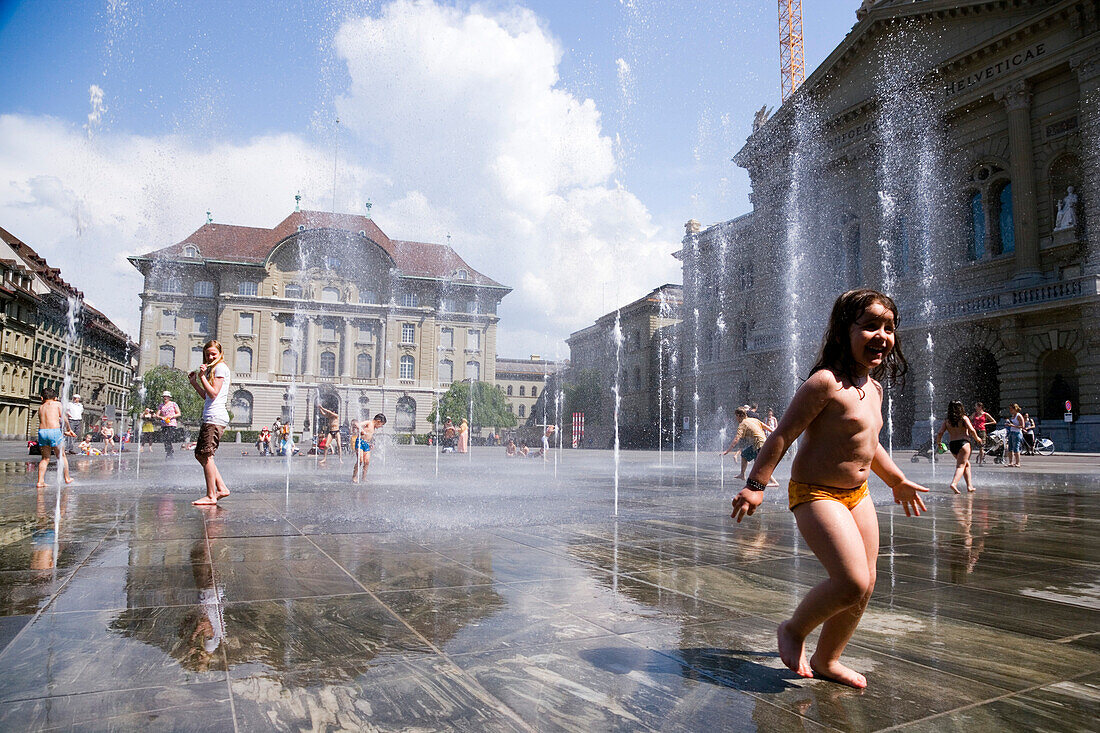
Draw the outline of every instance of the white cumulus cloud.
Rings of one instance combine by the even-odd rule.
[[[347,19],[339,28],[333,46],[351,81],[335,101],[342,127],[337,208],[361,213],[361,202],[373,199],[377,221],[391,237],[442,242],[449,232],[454,248],[483,273],[515,289],[501,308],[500,354],[567,355],[560,340],[606,311],[680,275],[671,253],[679,235],[658,230],[643,202],[617,183],[614,136],[603,129],[598,104],[561,88],[558,69],[564,51],[532,11],[444,7],[433,2],[400,0],[386,5],[374,16]],[[305,208],[328,209],[332,202],[332,141],[314,141],[307,131],[285,131],[231,144],[184,134],[153,136],[116,132],[100,124],[107,88],[90,90],[92,114],[79,122],[29,115],[0,115],[0,225],[36,248],[95,304],[136,337],[140,278],[124,257],[182,240],[212,212],[217,222],[271,227],[292,210],[294,192],[302,190]],[[112,96],[113,108],[126,103]]]

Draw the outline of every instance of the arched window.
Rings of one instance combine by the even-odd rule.
[[[292,283],[286,285],[284,289],[284,297],[290,299],[301,299],[303,294],[302,286]]]
[[[332,287],[324,287],[321,292],[321,301],[324,302],[335,303],[340,302],[340,292],[338,288]]]
[[[358,399],[359,418],[364,419],[370,417],[370,398],[366,395],[361,395]]]
[[[996,206],[995,219],[997,230],[994,245],[994,254],[1002,255],[1014,253],[1014,216],[1012,200],[1012,182],[1006,182],[998,191],[995,201]]]
[[[526,417],[526,406],[522,404],[521,403],[518,407],[518,411],[519,417]]]
[[[254,281],[239,281],[237,290],[238,295],[247,296],[256,296],[258,293],[258,283]]]
[[[399,378],[410,380],[414,379],[415,369],[415,360],[413,356],[409,355],[404,355],[400,357],[399,366]]]
[[[286,349],[282,352],[280,364],[280,373],[285,374],[298,374],[298,355],[296,351],[292,349]]]
[[[526,396],[526,387],[521,385],[519,388],[519,396]]]
[[[372,360],[371,355],[364,353],[359,353],[356,358],[356,378],[367,379],[373,377]]]
[[[325,351],[320,354],[320,376],[325,377],[334,377],[336,368],[336,357],[334,353],[330,351]]]
[[[967,258],[972,261],[980,260],[984,256],[985,248],[985,221],[981,191],[973,191],[969,198],[969,223],[968,232],[969,236]]]
[[[370,290],[359,290],[359,303],[364,304],[373,304],[377,303],[377,297],[374,291]]]
[[[243,374],[250,374],[252,371],[252,361],[253,353],[250,347],[240,347],[236,350],[235,361],[235,372]]]
[[[455,279],[460,280],[466,280],[469,278],[469,274],[467,270],[463,269],[460,269],[456,272]]]
[[[182,279],[177,276],[167,277],[166,289],[170,293],[183,293]]]
[[[158,357],[158,365],[162,366],[175,367],[175,347],[168,345],[164,345],[159,348]]]
[[[533,386],[531,388],[530,396],[532,397],[536,397],[537,395],[537,388]]]
[[[404,396],[397,400],[396,411],[395,428],[397,432],[413,432],[415,427],[416,417],[416,403],[410,396]]]
[[[477,381],[480,379],[480,363],[476,361],[468,361],[466,364],[466,379]]]
[[[453,361],[444,358],[439,365],[439,382],[444,384],[453,382],[454,366]]]
[[[190,258],[197,258],[200,256],[198,248],[192,244],[186,244],[183,249],[183,257]]]
[[[513,393],[513,385],[508,385],[507,388],[507,395],[512,397]]]
[[[231,413],[231,421],[233,425],[250,426],[252,421],[252,417],[253,397],[251,393],[245,390],[238,390],[233,395],[229,409]]]

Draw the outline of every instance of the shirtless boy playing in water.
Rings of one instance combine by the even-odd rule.
[[[339,419],[339,414],[318,404],[317,406],[319,410],[329,421],[328,432],[328,439],[324,451],[324,457],[319,461],[319,465],[325,465],[330,450],[334,450],[338,456],[341,465],[343,464],[341,439]]]
[[[879,540],[877,517],[866,483],[871,470],[892,489],[895,502],[903,506],[907,517],[926,509],[919,494],[928,490],[908,480],[880,444],[882,386],[872,377],[898,379],[907,369],[895,339],[898,315],[895,303],[885,294],[865,289],[846,292],[835,303],[820,355],[808,378],[798,390],[782,420],[761,449],[744,488],[733,501],[732,516],[739,522],[762,503],[763,491],[780,459],[796,438],[801,436],[787,496],[801,535],[828,572],[828,579],[811,589],[790,618],[777,627],[778,648],[784,664],[800,676],[825,678],[858,688],[866,687],[866,678],[838,661],[859,621],[874,588]],[[816,650],[807,663],[804,648],[805,638],[820,624],[822,629]]]
[[[383,413],[378,413],[372,420],[354,421],[350,424],[355,435],[355,442],[356,460],[352,479],[352,483],[359,483],[361,477],[365,480],[367,470],[369,466],[372,443],[375,431],[385,425],[387,420]]]
[[[56,449],[65,484],[73,483],[69,473],[68,463],[63,448],[63,436],[78,437],[68,426],[67,421],[62,422],[62,404],[57,399],[56,391],[48,387],[41,390],[42,403],[38,413],[39,422],[38,443],[42,457],[39,463],[37,489],[46,487],[45,479],[51,453]]]

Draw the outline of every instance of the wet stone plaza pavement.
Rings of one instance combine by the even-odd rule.
[[[782,490],[770,490],[761,511],[738,526],[728,518],[734,472],[711,452],[700,456],[698,479],[691,454],[623,453],[618,518],[614,518],[612,453],[565,451],[560,463],[505,458],[501,448],[439,458],[426,447],[391,448],[376,459],[366,485],[350,484],[350,463],[315,469],[312,458],[296,459],[287,480],[284,460],[239,456],[239,446],[225,445],[217,460],[233,493],[219,508],[195,509],[202,474],[189,455],[166,463],[161,449],[118,463],[98,458],[74,461],[75,484],[61,492],[59,532],[54,533],[55,486],[38,492],[25,460],[0,462],[0,730],[625,730],[1096,730],[1100,707],[1100,465],[1063,471],[1054,457],[1040,470],[977,469],[978,493],[953,497],[946,487],[947,465],[902,463],[910,476],[933,487],[927,516],[906,519],[879,481],[872,490],[882,531],[877,588],[844,659],[869,678],[864,692],[796,676],[783,667],[775,651],[774,629],[824,571],[798,536]]]

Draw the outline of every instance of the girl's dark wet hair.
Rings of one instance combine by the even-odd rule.
[[[947,423],[953,427],[957,427],[960,425],[965,414],[965,409],[962,402],[956,400],[949,403],[947,411]]]
[[[829,369],[853,383],[857,381],[857,365],[851,353],[850,328],[872,304],[879,303],[893,315],[895,334],[900,324],[900,314],[892,298],[876,290],[863,288],[848,291],[839,296],[834,304],[818,358],[810,371],[811,375],[823,369]],[[900,385],[909,367],[902,353],[896,334],[894,347],[884,358],[882,364],[870,373],[871,378],[893,385]]]

